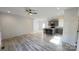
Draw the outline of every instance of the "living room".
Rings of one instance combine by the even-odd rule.
[[[77,16],[78,18],[77,12],[78,14],[78,8],[73,8],[69,7],[71,8],[64,7],[66,8],[62,7],[0,7],[0,25],[1,31],[0,29],[1,35],[1,50],[6,51],[74,51],[78,48],[77,44],[79,43],[76,43],[78,38],[77,36],[78,24],[78,20]],[[64,41],[64,43],[63,43],[59,41]],[[76,19],[76,21],[73,20]],[[72,31],[71,29],[72,27]],[[69,20],[70,19],[72,20]]]

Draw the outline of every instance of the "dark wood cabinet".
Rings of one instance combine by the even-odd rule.
[[[48,24],[50,27],[51,28],[56,28],[54,27],[58,26],[58,20],[50,20],[48,23]]]

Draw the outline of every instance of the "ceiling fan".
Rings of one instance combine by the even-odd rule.
[[[27,14],[29,15],[38,14],[37,11],[37,10],[29,8],[25,8],[26,15]]]

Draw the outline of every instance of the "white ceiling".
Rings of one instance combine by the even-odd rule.
[[[38,10],[37,13],[39,14],[33,15],[32,16],[37,18],[41,17],[39,18],[45,18],[50,17],[63,15],[64,14],[64,10],[68,8],[64,7],[60,7],[60,9],[58,11],[56,7],[30,7],[33,9]],[[24,9],[26,8],[22,7],[0,7],[0,12],[3,12],[8,13],[9,10],[12,14],[15,14],[23,16],[25,15],[25,10]]]

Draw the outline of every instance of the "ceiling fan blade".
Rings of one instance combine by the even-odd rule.
[[[33,14],[37,14],[37,12],[30,12]]]
[[[31,11],[37,11],[39,10],[31,9]]]

